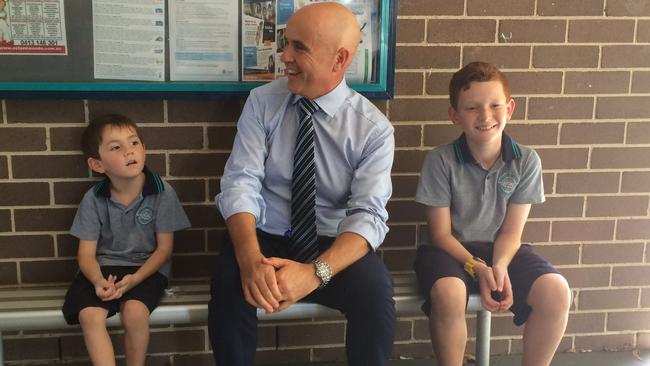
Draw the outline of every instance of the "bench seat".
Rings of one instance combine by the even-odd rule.
[[[67,286],[55,285],[51,286],[21,286],[0,288],[0,365],[4,364],[1,337],[3,331],[38,330],[64,329],[69,327],[64,320],[61,310]],[[207,281],[173,282],[156,310],[151,314],[150,321],[151,325],[192,324],[207,324],[209,292],[209,285]],[[394,275],[396,309],[398,317],[423,316],[420,308],[422,300],[417,289],[413,274]],[[341,319],[341,312],[316,304],[298,303],[279,313],[267,314],[258,308],[258,318],[263,321],[277,321],[301,319]],[[470,295],[467,311],[477,312],[476,366],[489,366],[490,327],[491,317],[489,312],[483,309],[480,304],[480,296]],[[116,316],[108,320],[109,326],[120,326],[120,319]]]

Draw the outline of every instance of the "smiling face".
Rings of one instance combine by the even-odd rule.
[[[286,45],[280,58],[285,65],[285,74],[288,78],[288,89],[293,93],[312,99],[325,95],[336,87],[341,81],[358,45],[358,26],[354,17],[350,11],[342,5],[334,3],[319,3],[303,7],[289,19],[285,32]]]
[[[106,125],[102,132],[102,140],[99,146],[99,155],[100,159],[89,158],[88,163],[95,172],[106,174],[111,179],[125,179],[134,178],[138,176],[142,173],[145,162],[145,147],[134,128]]]
[[[495,142],[499,144],[504,129],[507,122],[511,117],[515,107],[515,101],[505,95],[502,83],[497,80],[480,82],[474,81],[469,84],[469,88],[461,91],[458,95],[457,108],[449,107],[449,116],[453,123],[457,125],[463,130],[470,145],[482,145]]]

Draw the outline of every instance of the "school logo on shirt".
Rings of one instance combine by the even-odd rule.
[[[510,172],[503,172],[499,177],[497,183],[498,189],[501,194],[507,198],[513,193],[519,182],[519,178]]]
[[[153,210],[149,207],[144,206],[139,209],[136,213],[136,220],[139,224],[144,225],[146,225],[150,223],[153,219]]]

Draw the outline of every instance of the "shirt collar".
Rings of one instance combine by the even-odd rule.
[[[151,195],[160,193],[164,191],[164,187],[162,179],[160,176],[145,166],[143,170],[145,174],[145,181],[142,192],[143,196]],[[110,198],[111,196],[110,189],[111,185],[108,176],[96,184],[93,189],[95,196],[99,197],[103,197]]]
[[[333,90],[326,94],[313,100],[313,101],[317,103],[321,110],[327,114],[328,116],[332,117],[343,103],[347,96],[347,84],[345,78],[333,89]],[[291,103],[295,105],[302,97],[302,96],[294,94]]]
[[[519,145],[510,137],[504,132],[502,133],[501,150],[502,161],[507,162],[521,158],[521,151]],[[468,145],[464,132],[453,144],[456,157],[459,163],[477,163],[471,152]]]

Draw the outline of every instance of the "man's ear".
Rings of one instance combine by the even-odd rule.
[[[351,59],[351,55],[349,50],[343,47],[342,47],[337,50],[336,55],[335,62],[333,67],[333,71],[338,71],[347,69],[352,60]]]
[[[90,158],[87,159],[87,163],[88,165],[94,172],[102,174],[106,171],[105,170],[101,161],[101,160],[90,157]]]

